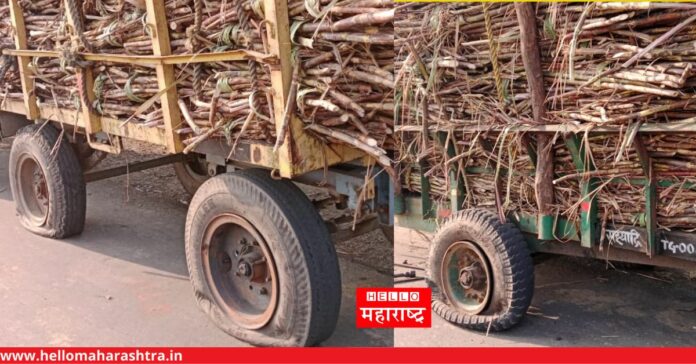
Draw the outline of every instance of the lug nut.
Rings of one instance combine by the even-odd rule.
[[[240,262],[238,268],[238,273],[242,276],[247,277],[251,276],[251,275],[252,272],[251,267],[248,263],[244,262]]]

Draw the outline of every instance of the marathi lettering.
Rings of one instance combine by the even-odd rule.
[[[634,229],[629,230],[607,230],[606,235],[608,240],[612,245],[625,246],[629,246],[635,248],[642,249],[643,245],[640,238],[640,233]]]
[[[409,308],[405,307],[397,308],[392,307],[388,308],[361,307],[360,310],[362,319],[382,325],[389,322],[394,322],[399,323],[407,320],[416,322],[420,324],[424,322],[424,315],[425,308]]]

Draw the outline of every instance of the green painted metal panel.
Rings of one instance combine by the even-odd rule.
[[[552,225],[553,236],[552,240],[572,240],[576,241],[580,240],[578,231],[574,222],[560,217],[554,218],[552,217],[551,225]],[[540,222],[538,216],[529,214],[515,214],[513,220],[523,232],[535,235],[535,239],[538,239]]]
[[[405,213],[396,215],[395,218],[395,225],[403,227],[428,232],[435,232],[437,228],[437,224],[435,219],[424,218],[421,212],[422,210],[422,200],[417,197],[404,197]]]
[[[596,187],[596,178],[583,178],[580,182],[580,187],[583,198],[581,205],[580,221],[581,245],[587,248],[591,248],[595,241],[597,236],[598,211],[596,197],[592,194]],[[577,135],[573,135],[565,139],[565,143],[570,152],[576,168],[580,172],[586,172],[594,170],[594,166],[591,161],[587,158],[583,145]]]
[[[554,233],[554,217],[550,215],[544,215],[540,214],[538,218],[538,238],[542,240],[555,240]]]

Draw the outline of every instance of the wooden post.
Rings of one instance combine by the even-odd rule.
[[[528,83],[534,120],[538,123],[543,123],[547,112],[545,104],[546,93],[544,85],[540,54],[537,36],[537,25],[532,3],[514,3],[520,28],[520,34],[521,52]],[[540,133],[536,135],[537,147],[537,164],[535,178],[535,190],[538,207],[540,212],[539,221],[539,238],[545,240],[553,239],[553,212],[552,207],[554,200],[554,188],[553,184],[554,158],[552,136]]]
[[[347,146],[336,144],[328,146],[312,135],[305,131],[305,123],[293,114],[287,129],[286,139],[277,152],[278,168],[281,177],[290,178],[334,164],[354,160],[366,156],[363,152]],[[270,29],[267,33],[268,46],[270,55],[278,58],[278,63],[271,65],[271,81],[272,85],[274,118],[279,136],[283,127],[283,121],[284,111],[288,102],[293,73],[292,66],[292,51],[287,0],[264,0],[264,7],[265,19]]]
[[[264,6],[265,18],[270,26],[267,37],[270,54],[279,58],[279,63],[271,66],[271,78],[273,94],[273,108],[278,136],[282,134],[284,113],[288,100],[292,78],[291,42],[289,31],[289,17],[287,7],[287,1],[277,0],[264,0]],[[279,171],[282,177],[291,178],[294,174],[293,150],[295,150],[294,144],[299,135],[304,133],[303,126],[300,120],[292,115],[288,128],[285,141],[278,151]]]
[[[159,90],[163,90],[169,88],[161,97],[161,105],[168,144],[168,150],[172,153],[179,153],[183,151],[183,144],[179,135],[174,131],[181,126],[182,119],[178,105],[178,91],[176,86],[172,87],[175,81],[174,65],[160,64],[156,66],[156,70]],[[146,0],[148,23],[152,32],[153,51],[155,56],[166,56],[171,55],[171,47],[165,6],[164,1],[158,0]]]
[[[34,93],[34,84],[29,67],[31,61],[31,57],[22,56],[18,56],[18,65],[23,93],[27,119],[36,120],[41,116],[38,108],[36,97]],[[15,32],[15,41],[16,49],[21,50],[28,50],[27,39],[27,33],[25,25],[24,16],[22,9],[17,0],[9,0],[12,25]]]
[[[86,67],[75,71],[81,74],[77,78],[78,84],[80,81],[80,77],[84,79],[85,90],[84,91],[86,100],[80,99],[82,119],[88,141],[92,145],[90,136],[101,131],[101,116],[96,114],[89,104],[85,104],[85,101],[92,103],[96,98],[94,91],[94,79],[92,67]],[[64,3],[68,23],[73,30],[77,28],[73,22],[73,19],[78,16],[83,16],[80,14],[70,14],[70,7],[67,0]],[[73,40],[74,44],[80,44],[77,39],[78,35],[73,33]],[[79,83],[77,87],[81,87]]]

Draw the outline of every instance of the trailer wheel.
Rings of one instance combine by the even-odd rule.
[[[20,130],[14,140],[10,155],[10,183],[20,222],[27,230],[39,235],[52,238],[65,238],[82,233],[84,227],[86,210],[86,187],[79,161],[66,138],[61,139],[58,130],[49,124],[45,125],[30,125]]]
[[[433,300],[432,305],[434,312],[448,321],[463,327],[483,331],[499,331],[508,329],[517,324],[524,316],[531,302],[534,286],[534,276],[532,260],[524,239],[517,227],[511,224],[502,224],[495,214],[482,210],[465,210],[455,214],[444,223],[437,233],[431,246],[427,270],[428,283],[433,290]]]
[[[307,197],[292,182],[273,180],[267,171],[250,170],[219,175],[203,184],[192,200],[186,222],[186,254],[190,277],[199,306],[223,331],[241,340],[260,346],[310,346],[318,344],[331,336],[337,323],[341,299],[341,280],[337,256],[325,224]]]
[[[196,156],[184,162],[178,162],[173,165],[175,173],[182,186],[192,197],[200,187],[204,183],[210,178],[207,168],[207,163],[204,157]]]

